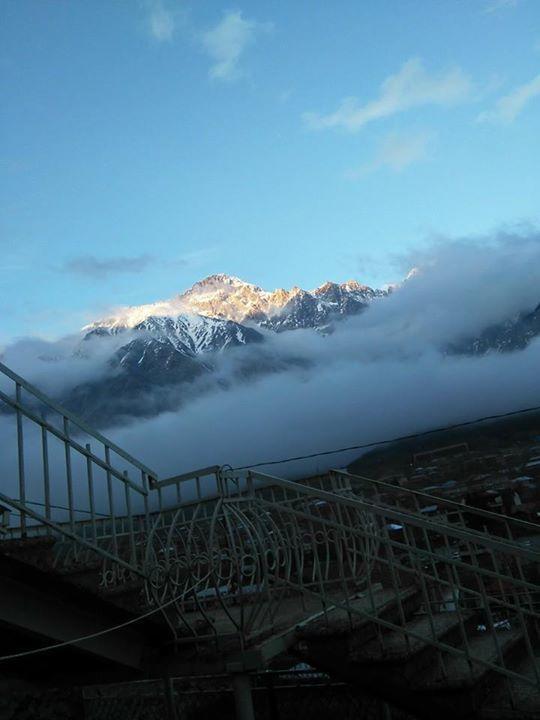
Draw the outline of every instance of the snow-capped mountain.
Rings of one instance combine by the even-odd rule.
[[[170,346],[171,350],[188,356],[195,356],[203,353],[221,351],[231,347],[262,340],[262,335],[252,328],[243,326],[233,321],[190,314],[189,315],[163,316],[149,316],[133,327],[125,326],[115,322],[111,324],[97,325],[87,332],[84,338],[85,341],[101,336],[125,334],[131,338],[130,344],[136,340],[146,347],[155,342]]]
[[[174,368],[178,366],[179,358],[195,359],[199,356],[209,353],[222,352],[229,348],[263,341],[262,335],[254,329],[242,326],[232,321],[193,315],[185,316],[180,315],[174,318],[166,317],[150,317],[137,325],[129,334],[131,339],[115,353],[113,364],[130,372],[147,373],[155,379],[158,375],[165,380],[178,381],[181,377],[172,377]],[[204,365],[204,369],[208,370],[210,366]]]
[[[170,299],[140,306],[121,308],[109,317],[94,322],[83,329],[89,331],[101,328],[115,330],[138,327],[149,318],[174,317],[181,315],[195,315],[228,320],[243,324],[257,324],[267,328],[276,330],[293,329],[299,327],[320,327],[333,318],[358,312],[366,308],[373,299],[386,296],[387,292],[370,288],[353,280],[340,284],[328,282],[310,292],[295,286],[291,290],[280,289],[269,291],[235,277],[217,273],[199,281],[186,291]]]
[[[226,358],[235,364],[231,375],[241,380],[257,375],[286,370],[295,365],[306,365],[310,360],[276,354],[268,340],[276,333],[311,330],[327,334],[341,319],[363,312],[374,302],[382,302],[394,289],[376,290],[354,281],[339,284],[328,282],[309,292],[298,287],[269,291],[231,276],[221,274],[210,276],[196,283],[186,291],[170,299],[150,304],[120,309],[110,316],[86,326],[77,353],[82,355],[92,351],[93,343],[103,348],[111,340],[108,372],[102,379],[79,385],[61,400],[69,407],[98,425],[116,419],[120,416],[149,415],[178,407],[185,399],[225,381],[216,370],[218,363],[216,355],[237,350]],[[523,348],[540,333],[540,305],[535,311],[487,328],[476,337],[469,338],[440,349],[453,354],[484,354],[491,351],[509,351]],[[243,352],[242,347],[247,346],[255,346],[251,352]],[[417,271],[413,271],[404,282],[413,277]]]
[[[297,288],[269,291],[231,276],[221,274],[210,276],[196,283],[187,291],[168,300],[134,307],[122,308],[109,317],[92,323],[83,328],[84,337],[78,352],[85,355],[90,341],[97,342],[113,337],[118,341],[109,362],[111,374],[103,380],[79,386],[64,400],[65,404],[97,423],[125,414],[148,414],[178,405],[189,383],[196,379],[211,378],[214,368],[214,354],[264,341],[269,334],[299,329],[311,329],[326,332],[335,320],[364,311],[372,301],[385,296],[387,291],[374,290],[355,281],[338,284],[328,282],[310,292]],[[299,362],[296,358],[275,358],[271,353],[247,356],[237,371],[244,377],[280,370]],[[170,392],[160,394],[160,400],[156,403],[156,390],[169,387]],[[141,398],[152,396],[152,403],[141,402]]]

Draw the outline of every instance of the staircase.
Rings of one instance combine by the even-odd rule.
[[[155,473],[57,405],[1,364],[0,400],[13,427],[13,458],[3,458],[3,477],[17,480],[1,484],[0,563],[0,620],[4,629],[1,656],[66,642],[57,649],[0,662],[0,671],[48,678],[49,682],[85,682],[199,673],[233,676],[245,706],[248,673],[283,664],[283,657],[298,657],[359,692],[382,699],[399,718],[540,718],[539,622],[540,618],[538,525],[338,471],[296,483],[261,473],[210,467],[160,481]]]

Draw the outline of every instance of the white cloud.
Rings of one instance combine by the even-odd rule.
[[[506,124],[511,124],[532,100],[540,95],[540,73],[529,82],[517,87],[511,92],[505,96],[501,97],[497,102],[494,110],[481,113],[478,117],[479,122],[492,122]]]
[[[426,105],[450,106],[465,101],[470,95],[473,87],[470,78],[458,67],[436,74],[431,74],[425,70],[421,59],[409,59],[396,74],[390,76],[382,83],[378,97],[364,104],[355,97],[346,97],[336,111],[327,115],[321,115],[317,113],[305,113],[304,119],[308,126],[314,129],[322,129],[340,127],[352,132],[360,130],[367,123],[405,111],[411,108]]]
[[[171,41],[175,30],[175,20],[172,12],[166,8],[160,0],[151,0],[147,3],[148,11],[148,28],[152,37],[159,42],[167,42]]]
[[[388,135],[382,140],[372,161],[353,171],[347,173],[348,178],[354,180],[362,177],[381,168],[388,168],[395,172],[400,172],[411,165],[426,158],[433,138],[432,134],[426,131],[420,131],[413,133],[393,133]]]
[[[270,31],[273,27],[271,23],[260,23],[256,21],[244,19],[240,11],[233,11],[225,14],[220,22],[214,27],[202,35],[201,40],[203,47],[213,62],[209,72],[211,78],[222,80],[233,80],[240,75],[239,64],[242,55],[248,46],[252,44],[259,33]]]
[[[481,357],[459,357],[445,352],[446,345],[477,336],[483,329],[534,309],[539,303],[540,273],[540,233],[535,232],[437,242],[402,259],[404,267],[419,269],[390,296],[372,304],[369,310],[336,324],[335,332],[327,337],[306,329],[267,335],[267,341],[218,354],[212,360],[218,382],[201,394],[196,382],[182,387],[183,406],[177,411],[108,431],[113,440],[165,476],[212,464],[230,463],[240,465],[373,441],[539,403],[538,367],[540,362],[540,338],[533,339],[526,350],[504,353],[491,352]],[[111,372],[107,360],[125,341],[124,335],[85,341],[85,353],[73,353],[80,344],[80,336],[52,344],[30,339],[7,348],[4,362],[46,391],[64,398],[68,389]],[[8,416],[0,415],[0,444],[7,482],[16,476],[16,462]],[[275,474],[314,472],[352,460],[357,453],[272,468]],[[246,361],[284,367],[279,358],[300,361],[288,371],[249,380],[243,370]],[[28,477],[40,481],[41,438],[37,433],[35,445],[25,445]],[[152,395],[140,395],[147,413],[152,406]],[[43,355],[58,358],[56,362],[42,362]]]
[[[518,3],[518,0],[490,0],[486,5],[484,9],[484,13],[493,13],[501,10],[505,10],[517,7]]]

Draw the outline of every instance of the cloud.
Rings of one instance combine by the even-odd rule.
[[[194,397],[181,410],[111,430],[114,439],[127,448],[143,454],[143,459],[161,472],[171,474],[215,463],[241,465],[362,443],[540,403],[537,376],[540,342],[537,338],[526,350],[478,357],[448,356],[445,345],[467,338],[495,322],[514,317],[516,313],[534,308],[540,300],[540,233],[525,236],[501,234],[493,238],[467,239],[435,243],[404,261],[417,263],[418,271],[391,296],[375,302],[367,312],[338,324],[332,336],[324,337],[308,330],[269,335],[265,344],[220,355],[216,369],[220,382],[213,391]],[[306,361],[302,366],[250,382],[234,380],[239,366],[248,356],[263,353],[283,358],[292,355]],[[322,470],[351,461],[357,453],[272,468],[274,473],[295,475]],[[178,457],[177,438],[182,437],[182,457]]]
[[[540,344],[536,343],[518,356],[494,355],[483,358],[447,358],[427,353],[413,360],[380,357],[377,363],[336,362],[326,368],[319,367],[307,375],[283,374],[265,378],[256,383],[199,397],[182,411],[166,414],[125,427],[114,428],[108,432],[117,443],[140,457],[164,476],[207,466],[212,463],[242,466],[387,439],[400,435],[528,406],[540,400],[536,378],[540,352]],[[296,477],[342,466],[359,457],[359,450],[266,468],[268,472],[281,476]],[[178,453],[178,438],[182,438],[182,451]],[[223,418],[234,418],[234,423],[225,423]]]
[[[114,257],[105,259],[101,259],[91,255],[83,255],[73,258],[65,263],[62,269],[63,272],[77,274],[97,279],[104,279],[112,275],[130,273],[141,273],[150,265],[156,261],[151,255],[143,254],[143,255],[132,257]]]
[[[490,14],[498,11],[511,9],[517,7],[519,0],[490,0],[486,4],[484,9],[484,13]]]
[[[244,19],[240,11],[232,11],[225,14],[222,19],[216,26],[204,33],[201,37],[202,46],[213,62],[208,75],[213,79],[228,81],[238,78],[241,73],[239,67],[240,60],[247,47],[255,42],[256,36],[263,32],[269,32],[274,26],[270,23],[260,23],[256,21]]]
[[[511,92],[505,96],[501,97],[497,102],[494,110],[481,113],[478,117],[478,122],[490,122],[504,124],[511,124],[526,107],[529,103],[540,95],[540,73],[529,82],[517,87]]]
[[[357,97],[346,97],[335,112],[325,115],[314,113],[307,113],[302,117],[309,128],[316,130],[335,128],[341,128],[351,132],[356,132],[371,122],[403,112],[415,107],[430,105],[449,107],[467,100],[471,94],[473,86],[468,76],[458,66],[437,74],[427,72],[420,59],[415,58],[407,61],[396,74],[390,76],[382,83],[378,97],[366,103],[361,103]]]
[[[409,166],[426,158],[433,138],[432,132],[423,131],[409,134],[399,133],[393,133],[386,136],[382,141],[372,161],[346,174],[349,179],[356,180],[382,168],[387,168],[397,173],[402,171]]]
[[[208,357],[215,368],[214,380],[199,387],[196,382],[174,390],[183,395],[183,405],[177,411],[111,428],[105,434],[164,476],[214,464],[242,465],[378,440],[540,403],[538,376],[540,337],[532,341],[526,350],[475,357],[448,355],[446,345],[474,336],[486,327],[537,307],[540,297],[540,232],[524,233],[501,233],[492,237],[440,240],[402,258],[403,267],[417,266],[417,271],[390,296],[374,302],[366,312],[337,324],[334,334],[324,337],[308,329],[267,335],[267,342]],[[98,376],[106,369],[106,356],[124,340],[106,338],[107,346],[85,343],[85,356],[74,355],[70,347],[78,347],[74,339],[61,345],[28,342],[6,349],[5,362],[48,391],[62,392],[82,378]],[[356,456],[356,452],[270,468],[277,475],[295,476],[349,463]],[[247,361],[281,360],[292,356],[304,361],[288,370],[249,380],[241,372]],[[4,437],[0,431],[0,448],[17,463],[8,429]],[[39,436],[36,442],[36,484],[39,480]],[[28,444],[29,474],[33,448]],[[55,362],[39,360],[44,356],[59,358]],[[147,406],[152,396],[140,398]]]
[[[173,13],[165,7],[161,0],[147,0],[146,5],[148,14],[147,18],[148,26],[148,30],[151,36],[158,42],[170,42],[174,34],[176,25]]]

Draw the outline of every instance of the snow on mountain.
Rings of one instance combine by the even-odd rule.
[[[112,336],[118,339],[109,362],[111,373],[105,380],[76,387],[63,401],[69,407],[97,424],[115,417],[150,413],[177,406],[186,391],[187,385],[197,379],[210,379],[216,362],[211,355],[232,348],[265,341],[264,333],[308,328],[326,332],[336,319],[361,312],[375,299],[388,294],[351,281],[340,284],[328,282],[309,292],[298,287],[268,291],[235,277],[219,274],[210,276],[196,283],[185,292],[167,300],[139,306],[121,308],[107,318],[92,323],[83,328],[84,338],[77,352],[84,356],[86,342]],[[244,356],[240,371],[246,378],[255,374],[279,371],[299,361],[292,357],[285,361],[269,356],[264,359],[260,353]],[[159,388],[169,388],[164,395]],[[150,404],[143,399],[152,397]]]
[[[297,287],[268,291],[238,278],[221,274],[210,276],[194,284],[190,289],[170,299],[150,304],[120,309],[110,317],[93,323],[84,328],[84,337],[76,352],[82,356],[93,351],[91,341],[102,347],[101,341],[114,336],[109,361],[110,372],[99,380],[82,383],[60,399],[67,407],[98,425],[122,418],[140,415],[147,416],[178,407],[189,397],[224,382],[215,354],[256,343],[262,343],[260,348],[233,356],[234,370],[240,381],[264,374],[285,371],[309,361],[293,354],[281,357],[272,352],[272,344],[264,342],[270,333],[309,329],[328,334],[339,319],[363,312],[373,303],[393,292],[394,287],[378,291],[352,280],[341,284],[328,282],[310,291]],[[464,339],[460,342],[442,349],[447,353],[472,354],[520,349],[540,334],[540,305],[535,310],[486,329],[477,337]],[[414,269],[404,282],[413,281],[419,270]]]
[[[135,332],[144,333],[160,341],[169,343],[175,351],[194,356],[202,353],[222,351],[229,347],[260,341],[261,335],[253,329],[244,327],[232,321],[194,315],[181,315],[174,317],[148,317],[134,328]]]
[[[281,289],[269,291],[235,277],[217,273],[199,281],[186,291],[170,299],[140,306],[121,308],[109,317],[86,326],[83,330],[90,331],[102,328],[113,330],[135,328],[149,318],[189,316],[194,314],[242,323],[254,323],[273,330],[292,329],[296,327],[316,327],[327,322],[332,315],[347,315],[362,310],[375,298],[386,295],[385,291],[372,289],[353,280],[340,284],[328,282],[309,292],[296,286],[289,290]]]

